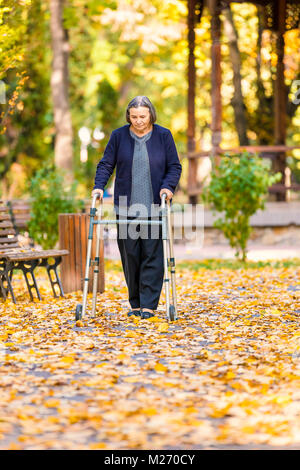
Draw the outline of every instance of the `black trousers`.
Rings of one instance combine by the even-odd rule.
[[[132,308],[148,308],[152,310],[156,309],[158,305],[163,283],[164,272],[162,234],[161,226],[147,226],[139,225],[138,222],[134,224],[117,225],[117,241],[121,257],[122,264],[126,282],[128,289],[129,302]],[[117,215],[117,219],[122,218]],[[127,219],[133,219],[131,216]]]

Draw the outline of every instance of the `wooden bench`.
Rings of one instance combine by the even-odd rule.
[[[18,233],[27,229],[30,218],[30,212],[31,206],[29,200],[14,199],[12,200],[7,200],[6,203],[8,207],[12,222],[16,232]]]
[[[59,295],[64,296],[63,289],[58,275],[57,268],[61,262],[63,256],[68,255],[68,250],[34,250],[26,248],[22,248],[19,243],[16,231],[15,231],[7,205],[2,201],[0,201],[0,293],[4,299],[10,294],[14,303],[16,303],[16,299],[13,291],[12,282],[13,270],[20,269],[23,273],[31,300],[34,300],[33,293],[34,289],[39,300],[41,300],[41,296],[38,287],[34,272],[35,268],[41,266],[46,268],[53,292],[54,297],[59,297],[55,289],[57,285],[59,289]]]

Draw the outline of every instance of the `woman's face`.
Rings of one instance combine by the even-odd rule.
[[[131,124],[134,130],[135,130],[140,133],[142,133],[151,127],[151,118],[149,108],[141,106],[137,108],[130,108],[129,112],[129,116]]]

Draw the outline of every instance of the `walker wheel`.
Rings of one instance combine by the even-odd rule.
[[[169,310],[169,320],[171,321],[175,321],[176,317],[175,319],[175,307],[172,305],[170,305]]]
[[[75,319],[77,321],[82,319],[82,306],[83,305],[79,304],[76,306]]]

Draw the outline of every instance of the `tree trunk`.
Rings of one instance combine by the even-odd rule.
[[[72,144],[73,136],[71,116],[68,97],[69,80],[68,75],[68,60],[69,52],[68,35],[63,26],[63,8],[64,0],[50,0],[50,23],[52,46],[53,56],[52,65],[51,84],[53,104],[55,129],[56,133],[55,142],[55,163],[57,167],[65,170],[67,180],[71,181],[73,177],[73,151]]]
[[[211,16],[211,37],[212,41],[211,52],[211,59],[212,63],[211,72],[211,108],[212,114],[211,121],[212,143],[212,151],[211,153],[216,167],[218,167],[220,163],[220,157],[219,153],[222,134],[221,136],[222,128],[222,105],[221,86],[222,82],[221,61],[221,30],[220,7],[218,0],[208,0],[208,5]]]
[[[188,154],[195,151],[196,146],[195,143],[195,98],[196,76],[195,57],[194,53],[195,47],[195,31],[196,13],[195,15],[196,0],[188,0],[188,16],[187,20],[188,24],[188,46],[189,50],[188,65],[188,101],[187,105],[188,111],[187,144],[187,148]],[[189,160],[188,173],[188,192],[191,191],[189,195],[189,204],[197,204],[197,195],[193,194],[193,192],[196,188],[197,184],[197,159]]]
[[[235,120],[235,124],[239,139],[240,145],[249,145],[249,141],[247,135],[247,128],[246,109],[243,98],[241,82],[241,63],[240,52],[238,46],[238,38],[236,29],[234,23],[232,12],[229,5],[229,7],[223,10],[224,18],[224,29],[229,42],[229,50],[233,73],[234,95],[231,101],[234,110]]]
[[[262,39],[264,27],[264,7],[257,5],[257,19],[258,17],[256,56],[256,94],[258,101],[257,111],[247,113],[248,123],[248,128],[252,130],[256,135],[257,144],[262,145],[272,145],[274,142],[273,131],[274,127],[273,104],[273,95],[267,96],[261,73],[262,55]],[[274,86],[271,78],[272,87]],[[268,67],[271,67],[270,62]]]
[[[122,80],[121,85],[119,89],[119,103],[120,107],[125,107],[123,106],[127,105],[128,99],[133,83],[132,78],[133,70],[136,64],[137,58],[138,60],[139,55],[140,54],[136,53],[121,70],[122,76]]]
[[[274,102],[275,129],[274,134],[275,140],[275,144],[280,145],[280,144],[284,145],[286,138],[286,111],[287,103],[286,90],[284,76],[284,60],[285,44],[284,40],[285,24],[285,18],[286,0],[279,0],[277,4],[278,20],[278,31],[276,31],[276,45],[277,59]],[[278,154],[274,163],[274,171],[279,171],[282,175],[282,183],[286,183],[285,182],[286,156],[284,152]],[[276,193],[276,201],[286,201],[286,193]]]
[[[264,105],[262,102],[266,97],[264,85],[262,79],[261,73],[262,53],[262,46],[263,24],[263,7],[258,5],[257,8],[258,25],[257,36],[257,50],[256,59],[257,93],[260,105]]]

